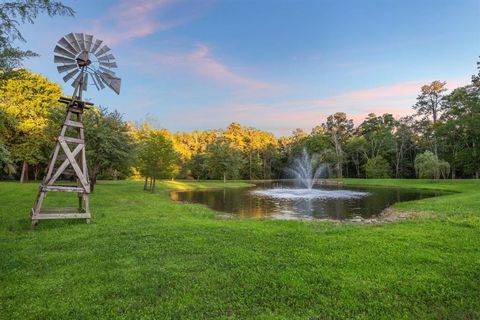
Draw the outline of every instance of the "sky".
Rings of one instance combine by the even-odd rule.
[[[76,17],[40,17],[34,25],[22,25],[21,30],[28,43],[19,45],[39,53],[41,57],[28,60],[25,64],[27,68],[61,84],[66,95],[71,95],[72,87],[64,83],[53,62],[53,47],[62,36],[70,32],[86,32],[110,46],[119,66],[115,73],[123,79],[121,92],[119,96],[107,89],[99,91],[90,87],[84,97],[97,104],[121,112],[126,120],[138,122],[148,121],[156,127],[166,128],[174,132],[224,128],[233,121],[272,132],[278,136],[288,135],[297,127],[307,131],[325,121],[328,115],[342,111],[359,124],[371,112],[379,115],[387,112],[399,116],[410,114],[421,86],[435,80],[446,81],[449,89],[467,84],[474,73],[480,52],[480,0],[363,0],[255,0],[71,0],[62,2],[76,10]]]

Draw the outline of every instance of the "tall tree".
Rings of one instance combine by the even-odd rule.
[[[156,192],[156,180],[162,178],[171,178],[174,171],[175,163],[178,157],[174,150],[173,144],[170,138],[166,137],[165,133],[160,130],[153,130],[148,132],[147,136],[145,138],[140,144],[138,150],[138,166],[142,175],[146,177],[150,177],[152,180],[152,186],[151,191]],[[146,189],[147,180],[145,180],[145,185],[144,189]]]
[[[40,0],[19,0],[15,1],[6,1],[0,4],[0,79],[8,73],[12,69],[20,66],[22,61],[26,58],[37,56],[35,52],[28,50],[23,50],[13,44],[16,40],[26,42],[19,29],[20,23],[33,23],[39,14],[46,13],[51,17],[59,15],[62,16],[73,16],[75,12],[72,8],[64,5],[60,1]]]
[[[326,123],[322,124],[322,126],[329,135],[335,151],[336,161],[336,166],[337,176],[342,179],[343,176],[343,164],[345,159],[345,155],[344,148],[346,143],[353,132],[353,120],[347,119],[347,115],[342,112],[338,112],[333,115],[328,116]]]
[[[451,144],[450,149],[454,153],[453,157],[454,169],[460,164],[464,167],[464,172],[473,175],[476,179],[480,178],[480,83],[474,81],[471,85],[466,86],[455,89],[445,99],[445,116],[444,114],[445,123],[442,128],[445,136]]]
[[[413,161],[413,156],[411,156],[411,152],[415,149],[414,137],[415,137],[413,126],[414,121],[411,116],[407,116],[399,119],[395,124],[395,129],[393,137],[394,139],[394,149],[395,153],[394,162],[394,166],[395,178],[399,178],[402,176],[408,176],[411,166],[407,165]]]
[[[446,86],[446,82],[442,82],[437,80],[427,85],[422,86],[420,95],[417,97],[417,101],[413,108],[417,111],[417,115],[418,115],[427,119],[431,117],[433,138],[434,154],[438,157],[438,151],[437,138],[435,132],[438,118],[439,119],[441,108],[441,103],[444,93],[447,89]]]
[[[211,179],[219,179],[223,178],[224,182],[228,179],[238,179],[243,161],[241,153],[238,149],[234,147],[233,143],[225,138],[219,138],[213,143],[207,146],[207,149],[205,162],[205,166]]]
[[[86,111],[84,119],[85,131],[87,162],[91,184],[91,191],[93,192],[99,174],[109,174],[112,178],[116,179],[120,176],[129,176],[130,167],[133,163],[134,149],[135,148],[133,139],[129,133],[129,128],[126,122],[123,121],[121,114],[117,111],[110,112],[105,108],[95,108]]]
[[[11,153],[15,162],[22,162],[22,171],[20,179],[22,182],[28,179],[29,164],[38,167],[45,163],[47,159],[43,150],[48,142],[48,138],[45,134],[45,130],[47,126],[50,112],[61,107],[57,101],[61,94],[61,89],[59,85],[50,81],[41,75],[31,73],[25,70],[21,70],[18,77],[8,79],[4,81],[0,82],[0,111],[3,111],[12,120],[14,127],[7,136],[5,142]]]

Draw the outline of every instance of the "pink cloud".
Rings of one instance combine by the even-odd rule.
[[[414,81],[407,81],[395,83],[388,85],[358,90],[349,91],[336,95],[322,99],[311,101],[309,104],[314,108],[323,108],[338,109],[338,111],[344,111],[348,114],[365,113],[365,110],[382,110],[385,112],[404,114],[405,110],[410,110],[414,104],[422,86],[431,82],[433,80],[416,80]],[[447,84],[447,88],[453,88],[467,84],[469,79],[457,78],[446,79]]]
[[[146,59],[139,59],[139,61],[149,61],[148,67],[144,66],[145,70],[157,72],[152,69],[153,61],[167,67],[181,69],[222,86],[235,89],[237,93],[249,95],[267,95],[284,91],[286,86],[256,79],[256,78],[243,74],[237,71],[232,67],[224,63],[212,54],[210,48],[204,44],[197,44],[192,52],[182,53],[173,53],[167,54],[150,52],[146,54]]]
[[[255,127],[272,132],[278,136],[289,135],[296,128],[302,128],[308,133],[314,127],[325,121],[328,115],[341,111],[346,113],[358,126],[371,112],[380,115],[387,113],[393,114],[396,118],[413,114],[414,110],[412,108],[421,86],[432,81],[408,81],[393,84],[360,90],[349,91],[319,100],[291,101],[267,103],[226,103],[222,105],[202,107],[191,112],[187,120],[182,114],[172,114],[166,117],[166,123],[186,122],[191,121],[193,127],[199,123],[207,127],[213,128],[224,127],[235,120],[243,125]],[[448,87],[452,88],[469,83],[468,79],[454,78],[447,81]]]
[[[120,0],[119,3],[109,8],[105,16],[99,18],[91,21],[91,28],[90,32],[103,39],[107,40],[109,44],[119,44],[127,42],[136,38],[146,37],[159,31],[164,31],[188,22],[202,13],[209,2],[193,2],[186,5],[177,0]]]

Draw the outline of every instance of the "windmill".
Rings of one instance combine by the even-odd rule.
[[[66,114],[54,150],[52,154],[44,177],[40,186],[37,198],[31,212],[31,222],[33,227],[41,220],[64,219],[85,219],[88,224],[91,218],[89,203],[90,184],[88,174],[85,147],[85,141],[83,121],[83,112],[94,104],[82,100],[82,93],[90,86],[94,86],[98,91],[108,87],[118,94],[120,93],[121,79],[111,70],[118,67],[110,48],[100,40],[96,39],[91,35],[80,33],[69,33],[60,39],[54,49],[54,62],[58,64],[57,69],[60,74],[64,74],[63,79],[67,83],[71,81],[72,88],[74,88],[72,98],[62,97],[58,101],[66,105]],[[47,192],[70,192],[77,193],[79,206],[62,208],[42,208]],[[61,184],[57,182],[61,178],[69,178],[73,182]]]

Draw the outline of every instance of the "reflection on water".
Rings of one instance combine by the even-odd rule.
[[[313,218],[320,219],[325,218],[341,220],[359,216],[366,218],[379,214],[382,210],[396,202],[414,200],[435,196],[440,194],[439,192],[422,190],[412,190],[396,188],[362,187],[348,187],[317,186],[310,196],[299,191],[289,189],[294,187],[291,182],[281,181],[258,183],[256,187],[250,188],[242,188],[187,191],[171,192],[171,200],[205,204],[214,210],[233,214],[247,218],[261,218],[265,217],[282,218]]]

